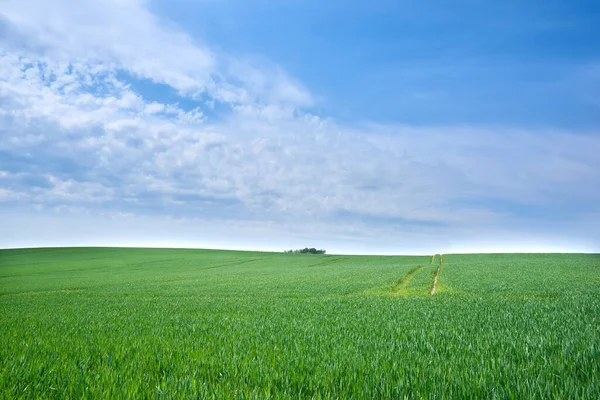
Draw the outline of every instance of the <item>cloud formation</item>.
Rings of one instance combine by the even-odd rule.
[[[384,241],[390,249],[396,239],[409,240],[401,249],[416,248],[420,242],[440,246],[458,239],[522,235],[547,238],[580,237],[597,247],[599,238],[589,218],[597,218],[600,198],[600,170],[597,166],[600,136],[591,134],[478,127],[421,127],[369,124],[347,126],[311,111],[316,97],[278,66],[218,52],[155,16],[145,1],[77,2],[5,1],[0,19],[3,45],[0,56],[0,204],[31,222],[42,216],[61,216],[65,221],[83,215],[90,221],[106,217],[130,224],[149,219],[179,221],[188,233],[194,222],[230,228],[218,230],[220,244],[237,235],[242,248],[251,235],[263,235],[263,242],[282,237],[328,241],[345,250],[343,243]],[[128,75],[150,86],[168,85],[182,101],[192,101],[194,108],[141,95]],[[4,228],[5,245],[24,242]],[[149,234],[140,227],[135,235]]]

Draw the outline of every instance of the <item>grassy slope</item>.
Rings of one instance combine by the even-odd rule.
[[[429,257],[327,256],[197,250],[79,248],[73,249],[0,250],[0,393],[8,398],[29,397],[191,397],[335,397],[352,398],[427,397],[434,392],[445,397],[598,397],[600,393],[600,260],[599,255],[445,255],[435,296],[427,296],[435,267]],[[401,279],[419,265],[423,265],[405,285]],[[394,297],[390,295],[399,284],[403,287]]]

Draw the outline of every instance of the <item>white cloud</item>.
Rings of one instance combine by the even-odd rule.
[[[168,84],[187,93],[203,90],[213,72],[215,61],[213,54],[206,48],[194,43],[189,36],[176,30],[162,27],[156,17],[145,8],[145,1],[79,1],[61,0],[49,2],[44,0],[12,1],[3,2],[3,15],[19,34],[35,44],[38,51],[53,60],[82,60],[100,62],[126,69],[137,75]]]
[[[182,95],[195,96],[205,93],[220,101],[236,104],[262,104],[266,101],[294,106],[306,106],[312,103],[311,94],[275,67],[262,64],[256,65],[251,59],[239,60],[229,55],[219,54],[175,27],[161,21],[147,9],[147,2],[142,0],[92,0],[84,1],[58,0],[50,2],[43,0],[5,0],[0,16],[6,26],[7,34],[4,41],[7,48],[49,61],[69,64],[82,62],[99,69],[124,70],[138,77],[169,85],[179,91]]]
[[[3,201],[19,199],[25,197],[23,194],[9,190],[2,188],[0,188],[0,202]]]
[[[251,210],[312,215],[342,212],[374,217],[391,217],[443,222],[493,219],[504,216],[484,207],[458,207],[452,203],[460,199],[487,198],[538,203],[552,200],[551,193],[563,193],[566,185],[586,191],[589,196],[598,196],[592,184],[598,180],[594,149],[599,147],[598,138],[546,132],[544,142],[539,142],[539,133],[476,130],[418,129],[398,126],[368,127],[358,132],[311,115],[271,114],[237,112],[218,124],[207,123],[196,110],[186,112],[171,105],[146,102],[113,76],[104,79],[72,68],[68,74],[80,77],[71,83],[78,89],[64,93],[60,87],[43,81],[42,71],[47,71],[63,81],[65,72],[42,64],[34,64],[20,77],[12,70],[21,70],[31,63],[8,56],[3,58],[4,68],[12,78],[0,81],[0,96],[18,102],[16,106],[4,109],[3,114],[18,120],[3,139],[7,147],[17,152],[38,143],[52,142],[51,148],[71,148],[69,155],[76,158],[83,154],[91,164],[85,174],[118,173],[119,179],[114,185],[124,185],[138,194],[150,189],[162,191],[167,196],[178,194],[235,198]],[[88,78],[100,81],[110,94],[104,96],[88,93],[80,83]],[[49,127],[35,134],[28,128],[32,120]],[[517,160],[516,164],[507,165],[508,159]],[[170,113],[160,113],[168,108]]]

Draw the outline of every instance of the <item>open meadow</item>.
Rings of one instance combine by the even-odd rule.
[[[414,256],[340,256],[204,250],[97,248],[0,250],[0,397],[5,398],[358,398],[600,398],[600,254],[525,254]],[[430,295],[436,272],[435,294]]]

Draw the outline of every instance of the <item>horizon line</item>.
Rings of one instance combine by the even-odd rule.
[[[154,246],[150,245],[139,246],[117,245],[84,245],[62,246],[33,246],[1,247],[0,251],[11,250],[23,250],[62,249],[83,249],[87,248],[100,249],[109,249],[113,248],[124,249],[142,249],[175,250],[201,250],[224,251],[250,252],[273,253],[290,254],[283,250],[269,250],[253,248],[254,249],[246,248],[224,248],[202,247],[189,247],[177,246],[171,247],[158,245]],[[480,254],[484,255],[503,254],[579,254],[600,255],[600,252],[572,251],[512,251],[509,250],[505,251],[478,252],[480,251],[466,252],[462,251],[458,252],[442,252],[418,253],[414,252],[402,253],[378,252],[380,253],[343,253],[337,252],[327,253],[323,255],[369,256],[421,256],[444,255],[473,255]]]

